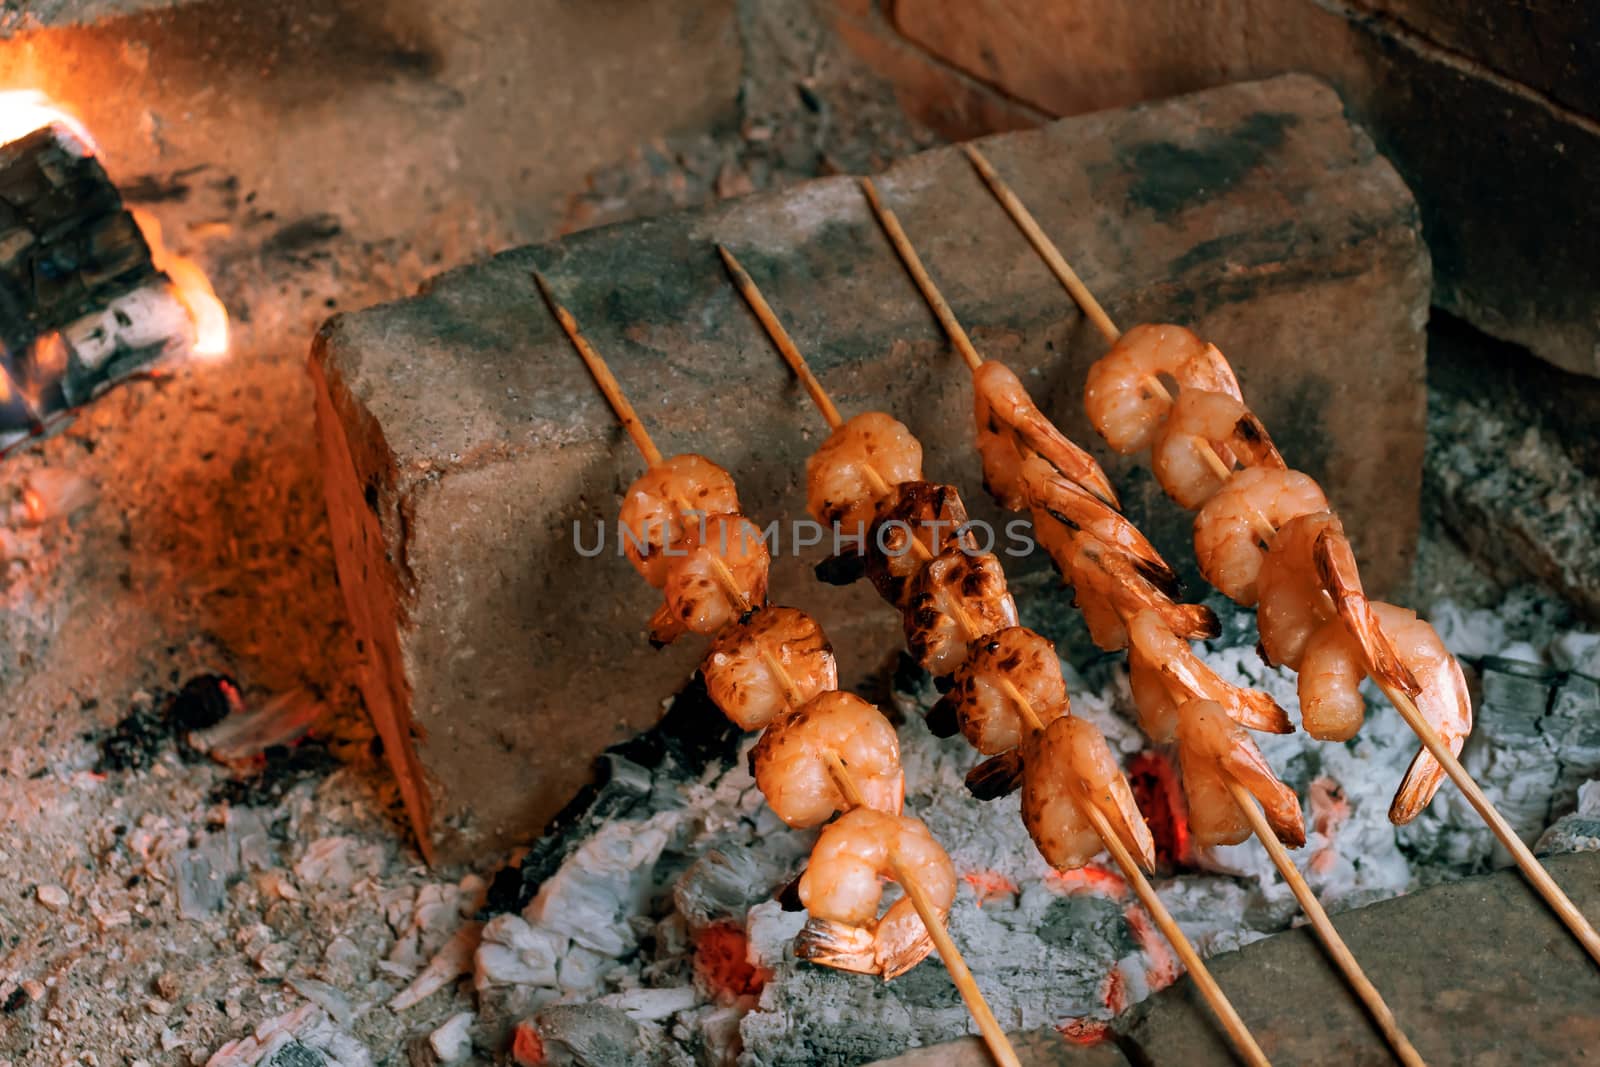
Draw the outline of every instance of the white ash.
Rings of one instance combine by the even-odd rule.
[[[579,1015],[578,1062],[793,1064],[867,1061],[972,1031],[970,1018],[936,958],[891,983],[797,963],[790,945],[804,918],[769,899],[799,870],[816,832],[788,830],[765,809],[742,760],[723,773],[687,783],[653,778],[643,803],[575,848],[522,915],[491,919],[476,957],[475,983],[480,995],[544,1018],[557,1007],[583,1004],[612,1011]],[[1016,796],[982,805],[970,799],[961,780],[976,758],[959,738],[938,741],[913,713],[899,729],[908,784],[907,811],[927,821],[964,876],[949,925],[1000,1020],[1012,1029],[1107,1018],[1168,980],[1174,969],[1166,946],[1129,925],[1128,896],[1051,874],[1021,827]],[[1547,847],[1592,847],[1600,832],[1600,786],[1579,787],[1600,770],[1600,713],[1592,680],[1577,672],[1600,657],[1600,636],[1558,629],[1544,602],[1524,594],[1490,613],[1440,604],[1432,615],[1447,643],[1467,659],[1475,688],[1488,691],[1467,757],[1492,797],[1524,814],[1533,837],[1586,798],[1589,804],[1545,839]],[[1387,821],[1387,806],[1418,744],[1395,712],[1372,690],[1367,725],[1349,744],[1321,744],[1302,734],[1256,737],[1269,759],[1308,802],[1308,843],[1295,860],[1329,908],[1337,912],[1493,864],[1487,833],[1446,783],[1429,814],[1399,831]],[[1200,868],[1157,881],[1161,896],[1202,951],[1229,950],[1297,922],[1297,908],[1258,844],[1251,842],[1202,854]],[[736,922],[747,936],[749,961],[772,972],[759,997],[732,1002],[694,975],[695,933],[720,922]],[[1076,712],[1097,722],[1118,751],[1129,755],[1148,747],[1130,720],[1125,670],[1104,656],[1083,672],[1067,667]],[[1292,675],[1263,666],[1254,649],[1253,620],[1230,611],[1225,636],[1205,649],[1207,661],[1228,679],[1266,689],[1294,714],[1299,709]],[[1506,706],[1503,661],[1513,657],[1544,668],[1541,713],[1529,719]],[[896,696],[904,712],[929,703],[926,689]],[[613,1058],[653,1033],[644,1059]]]

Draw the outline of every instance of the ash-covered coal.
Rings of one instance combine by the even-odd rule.
[[[698,764],[668,757],[647,768],[613,754],[612,774],[537,862],[538,890],[520,911],[489,920],[473,964],[482,1027],[504,1031],[518,1022],[552,1038],[578,1019],[577,1063],[861,1063],[972,1031],[970,1018],[936,957],[891,983],[798,963],[790,946],[805,917],[775,899],[803,866],[816,832],[787,829],[766,809],[742,758]],[[998,1016],[1010,1029],[1052,1025],[1092,1035],[1112,1016],[1176,978],[1179,966],[1117,874],[1101,867],[1060,875],[1043,865],[1020,823],[1017,797],[976,803],[961,781],[977,758],[960,738],[936,739],[921,720],[938,693],[923,680],[904,675],[895,687],[910,812],[925,820],[950,852],[962,881],[949,926]],[[1600,636],[1564,631],[1547,601],[1520,594],[1493,611],[1466,611],[1444,602],[1431,615],[1444,638],[1466,661],[1480,699],[1477,731],[1465,757],[1483,785],[1531,840],[1567,815],[1544,839],[1545,848],[1590,848],[1600,839],[1600,770],[1600,708],[1591,671],[1600,663]],[[1307,845],[1295,858],[1329,909],[1336,912],[1496,864],[1488,833],[1446,784],[1427,815],[1401,830],[1387,822],[1389,801],[1418,745],[1395,712],[1372,691],[1367,725],[1352,742],[1328,746],[1301,734],[1257,738],[1268,757],[1309,804]],[[1298,910],[1258,843],[1190,852],[1156,888],[1201,951],[1223,951],[1288,927]],[[1133,723],[1125,672],[1117,657],[1096,657],[1080,672],[1066,666],[1075,712],[1094,721],[1125,757],[1149,750]],[[1206,657],[1226,678],[1267,689],[1291,712],[1297,708],[1293,676],[1261,665],[1249,617],[1218,603],[1225,629]]]

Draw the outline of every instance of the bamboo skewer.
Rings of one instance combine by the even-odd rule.
[[[1269,1061],[1185,934],[1160,899],[1116,833],[1099,811],[1080,798],[1079,805],[1088,813],[1096,831],[1148,913],[1171,944],[1242,1057],[1250,1064],[1265,1067]],[[744,276],[738,286],[755,311],[757,300],[767,313],[756,313],[786,361],[808,383],[807,388],[822,412],[837,411],[826,393],[748,275],[737,269],[737,262],[727,250],[721,250],[730,270]],[[1026,696],[1008,679],[1004,681],[1004,692],[1016,705],[1029,728],[1037,733],[1046,727]],[[883,224],[898,247],[904,242],[904,255],[916,257],[897,221]],[[941,295],[937,306],[943,307],[941,322],[949,315],[947,327],[959,332],[950,335],[966,337]],[[862,183],[875,210],[883,210],[868,180]],[[970,620],[958,619],[971,638],[976,636]],[[968,366],[975,368],[982,363],[974,350]],[[938,294],[930,278],[926,281],[934,295]],[[926,551],[919,541],[912,542]]]
[[[754,282],[727,246],[717,244],[717,249],[737,288],[756,316],[788,365],[795,373],[821,412],[830,429],[837,429],[843,422],[842,417]]]
[[[1596,963],[1600,965],[1600,935],[1518,836],[1406,694],[1379,682],[1380,687],[1410,728],[1438,762],[1507,851],[1538,894],[1544,899]],[[1087,290],[1033,216],[993,170],[975,147],[968,146],[966,153],[997,198],[1087,316],[1097,324],[1110,342],[1121,335],[1092,293]]]
[[[1008,1037],[980,992],[973,976],[945,928],[937,910],[918,882],[904,871],[894,856],[889,859],[896,880],[917,911],[964,1000],[995,1060],[1004,1067],[1021,1067]],[[831,750],[824,754],[835,782],[850,808],[864,807],[864,799],[842,759]]]
[[[860,186],[878,221],[932,308],[941,325],[970,368],[975,370],[982,364],[982,358],[951,309],[937,289],[894,212],[881,201],[875,186],[869,178],[860,178]]]
[[[541,272],[533,271],[533,277],[546,303],[586,365],[617,417],[643,456],[648,467],[653,468],[663,463],[663,458],[608,366],[582,334],[576,321],[567,309],[557,300]]]
[[[1421,713],[1411,698],[1401,691],[1374,679],[1408,725],[1457,786],[1497,839],[1511,855],[1519,869],[1596,963],[1600,965],[1600,935],[1522,840]]]
[[[1114,344],[1119,335],[1117,329],[1078,276],[1020,201],[994,170],[989,162],[974,145],[964,144],[963,152],[996,197],[1002,203],[1038,253],[1107,341]],[[1156,387],[1165,391],[1157,380]]]
[[[1020,1067],[1020,1062],[1005,1032],[994,1015],[957,946],[949,936],[938,913],[920,886],[891,858],[896,879],[916,909],[952,979],[996,1061],[1003,1067]],[[558,302],[543,275],[535,270],[532,275],[547,305],[590,371],[600,389],[650,468],[660,465],[664,459],[606,363],[583,336],[574,317]],[[863,807],[863,797],[838,754],[826,752],[835,781],[850,807]],[[714,573],[724,593],[743,613],[752,607],[723,561],[713,558]],[[769,654],[763,659],[777,677],[791,706],[799,688],[779,661]]]
[[[1277,838],[1254,799],[1237,781],[1229,777],[1225,781],[1235,802],[1243,813],[1310,921],[1325,950],[1368,1011],[1398,1059],[1408,1067],[1425,1067],[1425,1062],[1400,1027],[1393,1013],[1373,983],[1369,980],[1282,844]]]
[[[1136,860],[1117,836],[1104,815],[1093,804],[1080,804],[1141,902],[1172,945],[1242,1057],[1251,1064],[1268,1066],[1268,1059],[1193,947],[1164,906],[1139,867]]]
[[[1395,1023],[1393,1014],[1338,935],[1325,911],[1312,893],[1247,793],[1235,792],[1235,797],[1283,876],[1288,882],[1334,961],[1359,998],[1369,1009],[1400,1058],[1410,1067],[1421,1063],[1413,1047]],[[1092,302],[1093,297],[1057,251],[1054,257],[1061,270],[1057,273],[1065,285],[1070,278],[1069,291],[1080,291]],[[924,270],[916,280],[929,302],[948,309],[948,305]],[[968,154],[993,189],[1004,188],[1002,182],[977,152],[968,145]],[[1206,441],[1198,442],[1217,475],[1225,482],[1232,473]],[[1102,308],[1096,303],[1089,315],[1112,340],[1118,335],[1115,327]],[[1008,695],[1025,708],[1026,700],[1013,688]],[[1159,380],[1152,377],[1149,381],[1155,389],[1171,397]],[[1034,222],[1031,229],[1045,245],[1050,244]],[[1022,209],[1019,201],[1006,190],[1009,199]]]

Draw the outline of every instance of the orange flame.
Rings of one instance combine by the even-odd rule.
[[[194,355],[217,356],[227,352],[229,333],[228,315],[203,270],[192,260],[172,252],[164,245],[159,223],[146,213],[133,209],[132,214],[150,248],[154,266],[167,274],[172,281],[178,298],[188,311],[195,328]],[[38,89],[0,91],[0,144],[10,143],[42,127],[53,125],[65,127],[90,155],[99,153],[98,144],[79,119]]]
[[[67,128],[90,154],[98,154],[98,145],[80,120],[38,90],[20,90],[0,91],[0,145],[22,138],[37,129],[55,124]]]
[[[188,311],[195,327],[194,355],[218,356],[226,353],[229,339],[229,325],[228,314],[203,270],[192,259],[176,254],[165,246],[159,221],[146,212],[133,208],[130,212],[150,248],[154,266],[167,274],[172,281],[178,297]]]

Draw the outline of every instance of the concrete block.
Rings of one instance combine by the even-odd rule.
[[[589,759],[606,744],[651,722],[702,652],[693,639],[656,653],[642,639],[656,596],[613,551],[588,560],[574,548],[573,525],[614,527],[620,494],[642,465],[539,297],[529,271],[541,268],[628,390],[664,452],[702,451],[736,474],[745,510],[759,525],[803,515],[803,466],[825,429],[725,277],[712,242],[730,244],[756,278],[844,412],[888,409],[924,440],[927,471],[961,486],[975,516],[998,519],[979,487],[968,378],[850,180],[838,177],[691,212],[583,233],[444,275],[417,298],[335,318],[318,335],[311,361],[340,579],[370,659],[363,689],[421,823],[446,856],[529,838],[589,774]],[[993,138],[984,147],[1122,321],[1185,320],[1224,347],[1288,457],[1323,481],[1344,512],[1376,589],[1406,574],[1415,540],[1423,434],[1423,336],[1429,270],[1408,191],[1323,84],[1291,76]],[[1084,370],[1104,348],[959,154],[947,148],[900,161],[879,182],[982,349],[1014,366],[1071,435],[1104,456],[1080,409]],[[858,684],[900,646],[898,619],[865,588],[823,588],[809,573],[822,551],[782,543],[772,572],[772,598],[813,611],[835,642],[845,683]],[[1175,563],[1191,571],[1187,516],[1162,499],[1140,464],[1108,462],[1133,513]],[[1009,563],[1014,574],[1048,565],[1042,556]]]

